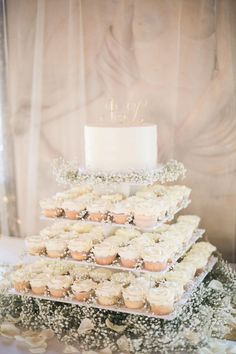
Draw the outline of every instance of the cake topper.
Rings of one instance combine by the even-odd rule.
[[[106,102],[105,107],[105,113],[100,119],[104,122],[108,123],[106,122],[114,123],[122,125],[132,125],[143,124],[144,120],[141,115],[142,110],[147,107],[147,102],[146,100],[142,100],[138,102],[127,102],[129,103],[123,105],[116,102],[115,102],[114,98],[111,98]]]

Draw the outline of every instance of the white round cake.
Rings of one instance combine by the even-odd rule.
[[[157,163],[157,125],[147,125],[135,126],[104,127],[96,126],[85,126],[85,158],[86,168],[94,170],[113,171],[123,171],[131,169],[139,170],[144,169],[152,169],[156,167]]]

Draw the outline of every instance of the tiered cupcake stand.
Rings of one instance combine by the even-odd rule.
[[[65,303],[75,304],[76,305],[86,307],[90,307],[124,313],[140,315],[168,320],[172,320],[180,315],[182,307],[184,306],[194,291],[212,269],[217,261],[217,257],[211,256],[206,266],[200,274],[198,274],[188,286],[180,300],[175,303],[175,310],[171,314],[165,315],[157,315],[151,312],[151,311],[146,304],[142,309],[128,309],[120,300],[116,305],[108,306],[103,306],[97,303],[96,299],[94,297],[82,302],[76,300],[71,296],[60,298],[56,298],[49,295],[37,295],[31,292],[19,292],[14,289],[10,289],[10,293],[17,295],[30,297]],[[90,257],[86,260],[80,261],[75,260],[68,256],[60,260],[64,262],[71,262],[75,264],[92,268],[96,267],[100,268],[104,267],[116,271],[133,272],[137,276],[141,275],[150,276],[150,280],[154,276],[161,275],[173,268],[179,259],[181,259],[189,249],[193,246],[196,241],[202,237],[204,233],[204,229],[196,229],[191,238],[175,256],[164,271],[158,272],[152,272],[144,269],[140,263],[134,268],[126,268],[120,264],[119,260],[116,260],[112,265],[101,265],[96,263],[92,257]],[[164,219],[157,223],[155,227],[146,229],[138,229],[144,232],[150,232],[155,230],[166,222],[168,222],[172,220],[177,212],[189,206],[190,200],[185,200],[172,215],[167,215]],[[143,179],[139,177],[136,182],[128,180],[126,183],[132,185],[145,185],[145,179],[149,178],[149,184],[151,183],[159,182],[158,170],[156,170],[156,176],[154,173],[151,178],[146,172]],[[127,227],[138,228],[134,225],[119,225],[111,223],[107,224],[85,220],[81,220],[80,223],[87,223],[97,225],[107,225],[107,227]],[[49,260],[49,257],[45,256],[27,256],[30,261],[37,258]],[[175,181],[182,174],[177,172],[173,173],[171,178],[171,182]],[[99,180],[100,174],[94,175],[86,181],[87,183],[91,180]],[[103,184],[110,183],[110,179],[104,177],[101,183]],[[79,172],[83,178],[86,176],[86,171],[83,170]],[[165,183],[165,176],[161,178],[161,183]],[[42,217],[42,219],[49,220],[53,220],[50,218]],[[65,175],[63,175],[64,183],[66,180]],[[174,172],[174,165],[172,165],[172,172]],[[170,182],[167,176],[166,182]],[[125,181],[125,176],[122,182],[123,184]],[[67,182],[71,177],[70,173]],[[62,217],[55,219],[64,219]],[[121,177],[117,176],[118,180]]]

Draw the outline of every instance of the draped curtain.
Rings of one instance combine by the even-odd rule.
[[[228,259],[233,259],[235,250],[236,204],[236,1],[230,0],[79,0],[7,0],[8,79],[9,118],[13,132],[15,157],[18,210],[21,222],[21,232],[23,236],[37,232],[44,225],[39,220],[40,211],[38,205],[39,199],[50,195],[63,187],[57,186],[50,169],[51,160],[60,156],[66,159],[77,159],[83,165],[84,155],[83,126],[87,123],[97,123],[103,116],[107,100],[112,97],[119,103],[146,101],[148,105],[142,113],[145,122],[152,122],[158,125],[159,160],[163,162],[172,157],[183,162],[188,170],[187,179],[183,182],[192,188],[192,203],[187,212],[197,214],[202,217],[202,227],[206,228],[209,239],[214,242]]]

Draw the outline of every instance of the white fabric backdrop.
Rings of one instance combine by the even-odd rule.
[[[103,115],[106,100],[111,96],[121,102],[144,99],[148,100],[148,106],[144,114],[144,120],[158,123],[160,160],[164,161],[172,157],[184,162],[188,170],[188,176],[185,183],[193,189],[192,204],[188,211],[202,216],[202,226],[207,228],[209,237],[229,259],[233,259],[235,250],[236,204],[236,101],[235,97],[236,77],[236,2],[232,0],[98,0],[34,0],[9,0],[7,4],[9,57],[9,81],[10,117],[14,130],[17,172],[18,206],[20,214],[22,235],[36,233],[39,228],[39,215],[38,200],[58,190],[50,169],[51,160],[61,155],[67,159],[77,157],[83,164],[83,127],[85,122],[94,123]]]

